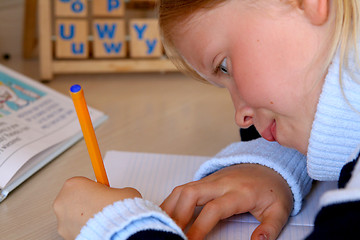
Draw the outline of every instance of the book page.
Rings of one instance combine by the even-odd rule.
[[[53,146],[70,138],[76,134],[82,133],[73,104],[70,98],[58,93],[42,84],[8,69],[0,65],[0,189],[4,187],[22,166],[30,159],[36,155]],[[90,113],[94,121],[103,115],[102,113],[90,108]]]
[[[126,187],[133,187],[140,191],[143,197],[159,205],[171,192],[174,187],[191,181],[196,171],[202,163],[209,159],[209,157],[145,153],[136,153],[128,152],[110,151],[105,154],[104,162],[111,187],[121,188]],[[285,240],[296,240],[303,239],[311,232],[316,214],[318,210],[318,201],[322,193],[330,189],[336,188],[336,182],[316,184],[311,193],[304,203],[302,211],[296,217],[290,217],[289,222],[282,232],[278,239]],[[222,221],[213,229],[206,239],[211,240],[228,239],[230,240],[239,239],[249,240],[253,230],[260,224],[251,214],[241,214]]]

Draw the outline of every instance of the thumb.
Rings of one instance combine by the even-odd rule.
[[[252,234],[251,239],[252,240],[276,240],[279,235],[282,229],[286,223],[288,219],[289,215],[288,214],[280,211],[280,212],[273,213],[275,212],[270,213],[266,216],[264,216],[260,225],[256,228]]]

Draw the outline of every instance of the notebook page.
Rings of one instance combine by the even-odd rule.
[[[104,163],[108,176],[111,187],[121,188],[124,187],[133,187],[139,190],[144,198],[150,200],[159,205],[171,192],[174,187],[185,183],[191,181],[196,171],[202,163],[209,159],[210,157],[177,155],[146,153],[136,153],[128,152],[110,151],[105,154]],[[297,240],[305,238],[311,232],[315,216],[318,209],[318,203],[319,197],[325,190],[336,188],[336,182],[325,183],[317,184],[305,202],[304,207],[300,214],[291,218],[279,237],[278,240]],[[254,229],[258,226],[259,222],[250,214],[242,214],[230,218],[220,222],[205,239],[210,240],[220,240],[249,239]]]
[[[194,174],[201,164],[206,161],[209,157],[175,155],[125,152],[110,151],[106,153],[104,160],[104,164],[108,175],[110,186],[118,188],[121,187],[133,187],[139,190],[144,198],[150,200],[159,205],[171,192],[174,187],[185,183],[191,181]]]

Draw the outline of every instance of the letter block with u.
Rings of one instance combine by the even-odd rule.
[[[88,45],[88,25],[87,20],[72,20],[65,19],[61,20],[56,20],[56,50],[55,54],[57,58],[87,58],[89,54]]]

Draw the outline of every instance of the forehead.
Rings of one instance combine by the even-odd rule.
[[[209,10],[201,10],[195,13],[181,23],[179,23],[175,33],[173,41],[181,56],[185,58],[186,62],[194,67],[199,68],[197,70],[204,68],[203,58],[209,57],[209,55],[214,54],[217,48],[222,48],[226,45],[226,40],[229,36],[231,30],[234,26],[235,28],[233,19],[237,18],[234,13],[234,9],[230,7],[228,3],[227,4],[223,4]],[[224,17],[224,14],[229,14],[233,16]]]
[[[222,0],[212,4],[208,4],[197,9],[197,5],[193,11],[192,5],[186,5],[190,13],[181,15],[184,17],[174,18],[177,20],[169,22],[175,22],[175,24],[170,24],[171,28],[167,29],[170,33],[170,38],[176,38],[187,33],[190,29],[190,32],[195,27],[199,26],[206,29],[206,23],[213,24],[214,20],[223,23],[223,28],[228,26],[224,23],[230,20],[236,20],[230,23],[235,24],[239,17],[245,18],[246,13],[256,14],[259,17],[269,17],[276,18],[276,16],[283,14],[290,9],[294,9],[290,3],[296,1],[283,0],[285,1],[271,0],[262,1],[260,0]],[[183,8],[182,11],[186,11]]]

